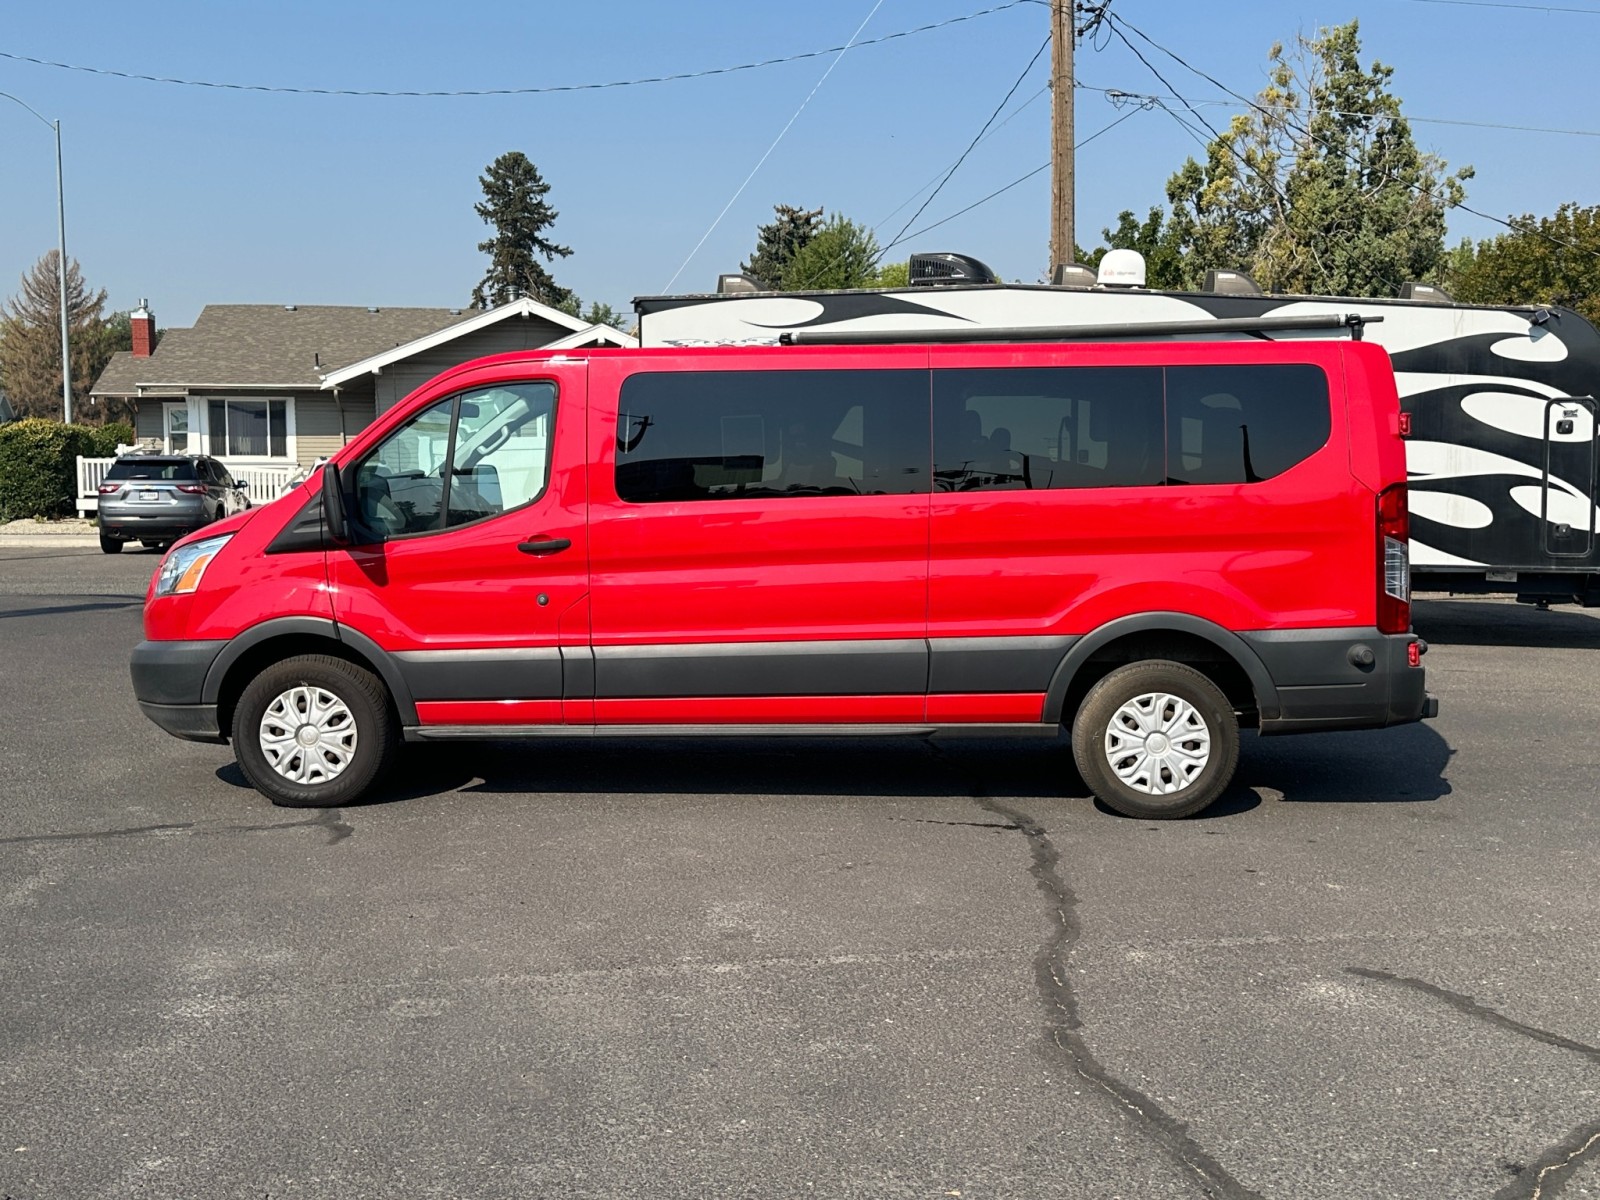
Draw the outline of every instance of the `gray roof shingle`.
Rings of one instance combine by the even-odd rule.
[[[136,395],[141,385],[318,388],[323,374],[478,315],[474,310],[453,311],[441,308],[383,308],[375,312],[355,306],[206,305],[192,328],[164,330],[153,355],[136,359],[128,352],[116,353],[90,391],[95,395]]]

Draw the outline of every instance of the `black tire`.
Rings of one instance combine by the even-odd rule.
[[[1114,810],[1127,816],[1145,819],[1178,819],[1200,812],[1216,800],[1232,780],[1238,761],[1239,733],[1236,715],[1228,699],[1210,679],[1188,666],[1165,660],[1147,660],[1116,669],[1094,686],[1082,702],[1072,726],[1073,755],[1080,774],[1095,795]],[[1177,736],[1160,733],[1175,750],[1198,749],[1206,739],[1210,741],[1202,764],[1184,783],[1184,766],[1194,762],[1183,753],[1160,761],[1134,779],[1147,781],[1143,787],[1129,785],[1112,766],[1115,749],[1107,744],[1115,725],[1123,741],[1137,732],[1138,700],[1148,697],[1153,721],[1165,722],[1175,717],[1187,717]],[[1131,771],[1138,768],[1136,748],[1119,757]],[[1177,698],[1162,704],[1153,697]],[[1176,784],[1176,790],[1165,792],[1159,789]]]
[[[107,554],[116,554],[120,553],[123,547],[123,543],[119,540],[109,537],[102,533],[99,536],[99,543],[102,553]]]
[[[250,783],[276,805],[297,808],[334,807],[355,801],[377,782],[389,766],[399,741],[398,724],[383,684],[373,673],[339,658],[320,655],[305,655],[288,659],[262,670],[246,687],[234,709],[232,739],[237,762]],[[300,687],[330,695],[344,706],[354,724],[353,750],[342,766],[337,763],[342,750],[333,739],[348,736],[348,725],[339,724],[331,732],[327,750],[293,744],[276,750],[291,774],[304,762],[306,781],[295,781],[274,768],[263,745],[263,723],[271,706]],[[280,734],[287,732],[289,722],[278,722]],[[331,772],[331,778],[319,779],[317,774]]]

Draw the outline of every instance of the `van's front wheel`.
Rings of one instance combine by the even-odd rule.
[[[333,807],[356,800],[378,780],[391,760],[397,740],[397,726],[381,681],[369,671],[341,659],[316,654],[289,658],[262,671],[247,685],[235,708],[231,735],[237,761],[250,783],[277,805],[288,807]]]
[[[1237,764],[1239,741],[1237,718],[1229,701],[1210,679],[1190,667],[1164,660],[1151,660],[1123,666],[1104,677],[1086,696],[1072,725],[1073,754],[1080,773],[1095,795],[1120,814],[1145,819],[1174,819],[1189,816],[1209,806],[1230,783]]]

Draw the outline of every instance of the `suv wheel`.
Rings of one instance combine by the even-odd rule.
[[[397,723],[382,682],[369,671],[341,659],[317,654],[291,658],[266,668],[247,685],[236,706],[232,724],[232,740],[237,761],[250,783],[277,805],[288,807],[335,807],[358,799],[380,778],[392,758],[397,740]]]
[[[1230,702],[1210,679],[1190,667],[1164,660],[1151,660],[1123,666],[1107,675],[1086,695],[1072,726],[1073,755],[1080,773],[1095,795],[1118,813],[1142,819],[1174,819],[1193,815],[1210,805],[1230,783],[1236,767],[1239,749],[1238,722]]]
[[[117,554],[122,550],[123,544],[121,541],[101,533],[99,536],[99,543],[101,551],[106,554]]]

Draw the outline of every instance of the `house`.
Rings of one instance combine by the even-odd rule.
[[[206,305],[191,328],[167,329],[156,343],[154,318],[146,301],[132,314],[133,350],[115,354],[90,391],[91,402],[120,397],[134,407],[137,436],[171,453],[206,453],[223,460],[230,469],[284,478],[332,453],[410,391],[447,368],[484,355],[515,350],[633,345],[635,339],[608,326],[589,324],[527,297],[488,310],[307,305]],[[80,492],[94,478],[80,470]]]

